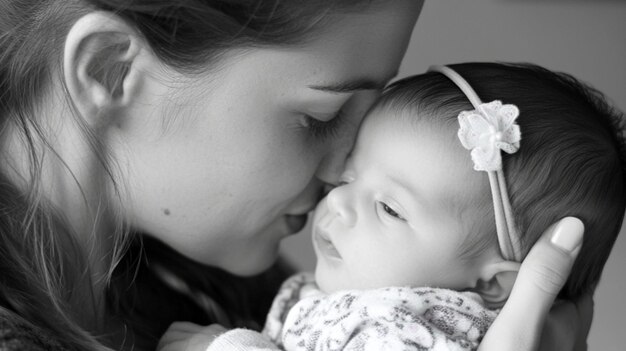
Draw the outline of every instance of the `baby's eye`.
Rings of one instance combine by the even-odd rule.
[[[396,211],[384,202],[379,202],[380,205],[385,213],[386,213],[390,216],[398,219],[404,221],[406,221],[407,220]]]

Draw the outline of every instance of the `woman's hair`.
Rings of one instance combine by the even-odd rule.
[[[532,64],[464,63],[449,66],[462,76],[472,87],[484,103],[499,99],[504,104],[514,104],[521,110],[517,122],[520,126],[522,138],[518,152],[510,155],[503,152],[503,167],[511,203],[523,250],[524,257],[546,228],[565,216],[576,216],[586,225],[582,247],[569,278],[559,296],[565,298],[575,298],[594,289],[620,229],[626,209],[626,146],[624,138],[624,115],[608,104],[602,94],[567,74],[554,72]],[[426,123],[442,126],[453,135],[450,142],[459,142],[455,132],[459,128],[457,116],[461,111],[474,109],[465,95],[450,79],[440,73],[430,72],[401,80],[391,85],[374,108],[409,118],[413,117],[415,123]],[[477,233],[468,235],[463,254],[472,257],[491,245],[496,245],[495,223],[488,231],[481,227]],[[490,196],[465,205],[485,208],[485,218],[494,216]]]
[[[180,72],[193,73],[206,69],[228,49],[302,44],[324,30],[334,13],[366,11],[376,0],[150,0],[9,0],[0,2],[0,129],[4,141],[7,131],[19,134],[17,138],[27,146],[29,174],[21,176],[28,181],[19,187],[12,182],[5,162],[0,167],[0,306],[54,335],[70,349],[105,349],[96,339],[101,332],[96,311],[105,291],[95,291],[87,263],[104,259],[89,257],[84,244],[77,241],[78,236],[46,200],[41,191],[42,155],[55,155],[48,141],[39,114],[44,99],[63,95],[50,93],[53,87],[63,86],[62,60],[66,35],[77,20],[91,11],[103,10],[115,13],[139,32],[160,60]],[[123,300],[135,272],[141,272],[140,268],[129,269],[128,264],[142,261],[135,256],[116,272],[115,284],[110,286],[107,310],[131,315],[135,305]],[[100,164],[115,192],[114,165],[96,131],[91,129],[76,111],[65,93],[67,103]],[[110,266],[108,280],[112,279],[114,266],[120,260],[133,236],[119,223],[106,240],[113,241],[113,251],[107,259]],[[192,269],[197,280],[205,279],[203,286],[211,285],[214,292],[222,290],[220,285],[229,286],[227,275],[206,271],[206,267],[195,265]],[[155,317],[160,306],[152,305],[142,324],[147,333],[156,338],[171,321]],[[165,262],[177,256],[166,249],[158,249],[150,256]],[[136,284],[159,284],[155,279],[138,277],[133,289],[144,293]],[[227,312],[239,301],[224,299]],[[244,285],[232,278],[242,291],[249,288],[249,279]],[[238,309],[245,309],[246,304],[240,304]],[[167,289],[162,286],[151,290]],[[0,150],[5,156],[8,150]],[[160,301],[164,305],[172,301]]]

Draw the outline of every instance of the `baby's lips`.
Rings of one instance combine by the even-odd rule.
[[[314,240],[317,244],[318,249],[326,256],[331,257],[338,259],[342,259],[341,255],[330,238],[330,236],[328,232],[318,226],[314,228]]]

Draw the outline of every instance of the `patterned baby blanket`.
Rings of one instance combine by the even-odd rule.
[[[431,288],[391,287],[372,290],[349,290],[326,294],[318,290],[311,273],[300,273],[285,281],[275,299],[269,313],[263,333],[280,347],[289,351],[310,351],[351,350],[358,351],[379,350],[475,350],[489,327],[497,315],[497,311],[487,309],[481,303],[480,297],[473,293]]]

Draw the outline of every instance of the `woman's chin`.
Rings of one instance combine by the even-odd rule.
[[[261,253],[257,251],[252,254],[242,255],[231,255],[228,260],[219,265],[220,268],[232,274],[245,277],[259,274],[270,268],[275,263],[278,258],[278,247],[271,252]]]

